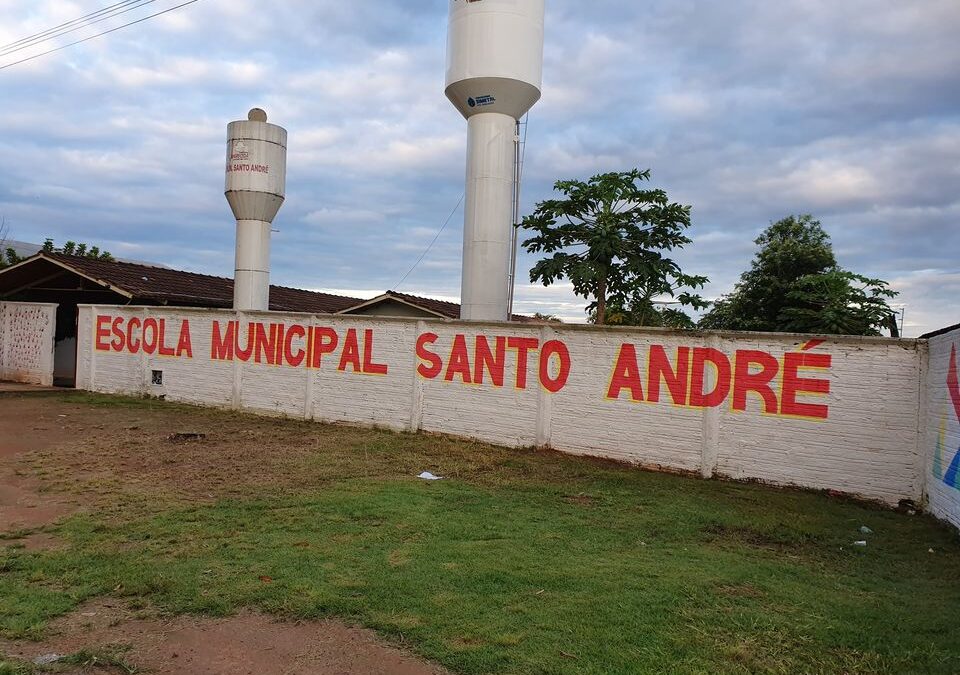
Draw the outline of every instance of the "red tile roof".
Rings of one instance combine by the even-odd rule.
[[[233,279],[114,260],[103,260],[57,253],[41,252],[17,265],[0,272],[0,296],[6,287],[10,290],[30,285],[33,280],[46,277],[58,267],[67,269],[129,298],[131,304],[153,304],[194,307],[231,308],[233,304]],[[345,313],[391,299],[411,305],[440,318],[459,319],[461,306],[456,303],[392,291],[370,300],[278,286],[270,286],[270,310],[306,313]],[[512,321],[524,323],[544,323],[532,317],[513,315]]]
[[[233,306],[233,279],[125,262],[103,260],[55,253],[43,252],[27,261],[48,259],[95,281],[130,296],[133,304],[139,303],[226,308]],[[334,313],[361,302],[362,299],[271,285],[270,290],[270,310],[310,313]]]
[[[369,306],[392,299],[417,307],[444,318],[460,319],[461,305],[457,303],[408,294],[390,290],[372,301],[368,300],[358,305]],[[511,318],[513,322],[530,323],[542,323],[531,317],[513,314]],[[349,313],[357,307],[350,307],[340,313]]]

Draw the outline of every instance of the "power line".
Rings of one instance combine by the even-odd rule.
[[[121,25],[86,38],[69,43],[23,59],[0,66],[0,70],[3,70],[70,47],[95,39],[133,25],[138,24],[153,18],[163,15],[199,1],[200,0],[187,0],[187,1],[164,10]]]
[[[79,19],[57,28],[48,30],[43,33],[24,39],[0,49],[0,56],[6,56],[63,36],[116,17],[157,1],[155,0],[127,0],[126,7],[110,11],[105,15],[83,21]],[[80,21],[78,25],[68,25]]]
[[[392,290],[398,290],[410,275],[423,260],[435,244],[461,205],[465,196],[464,192],[460,197],[456,205],[447,218],[433,240],[417,261],[404,276],[399,283],[394,286]]]
[[[0,49],[6,49],[17,45],[23,42],[31,40],[92,17],[97,16],[103,13],[135,2],[139,2],[141,0],[125,0],[124,2],[120,2],[90,13],[67,22],[65,22],[46,30],[26,37],[11,43],[1,46]]]

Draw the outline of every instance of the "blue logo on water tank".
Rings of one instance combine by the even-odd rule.
[[[471,107],[483,107],[495,104],[496,100],[494,96],[488,94],[486,95],[482,95],[468,99],[468,105]]]

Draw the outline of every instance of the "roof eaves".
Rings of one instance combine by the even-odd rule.
[[[426,312],[439,318],[449,319],[450,317],[422,305],[418,304],[398,295],[388,291],[388,292],[374,298],[344,309],[336,313],[341,315],[350,314],[359,310],[377,305],[389,300]]]
[[[135,297],[133,293],[116,286],[110,282],[93,277],[73,267],[68,264],[53,257],[45,255],[45,252],[42,251],[13,267],[16,267],[38,259],[42,259],[54,264],[70,272],[111,290],[112,291],[129,299]],[[12,267],[7,269],[14,269]]]

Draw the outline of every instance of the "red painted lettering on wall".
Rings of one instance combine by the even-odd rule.
[[[785,355],[783,374],[783,382],[781,400],[781,414],[788,416],[823,420],[828,418],[829,414],[828,406],[820,404],[813,404],[797,402],[797,394],[824,395],[830,394],[830,380],[798,377],[800,368],[825,370],[830,368],[832,364],[832,357],[828,354],[816,354],[808,353],[789,353]]]
[[[230,361],[234,360],[283,367],[320,369],[323,365],[323,356],[334,355],[340,350],[337,371],[369,375],[388,375],[389,365],[377,361],[375,350],[375,330],[364,328],[362,342],[357,329],[348,329],[343,337],[330,327],[310,327],[294,324],[251,322],[246,326],[245,345],[240,337],[244,332],[237,321],[230,321],[224,326],[215,320],[212,327],[211,346],[211,359],[217,361]]]
[[[140,339],[134,334],[134,330],[139,331],[141,327],[141,322],[139,318],[133,317],[128,322],[126,335],[127,347],[130,354],[138,354],[141,344]]]
[[[644,399],[639,366],[637,359],[636,349],[633,344],[625,343],[620,348],[607,393],[607,399],[618,399],[625,388],[631,393],[631,400],[641,403]]]
[[[356,329],[349,329],[345,338],[338,369],[338,370],[344,373],[349,365],[353,373],[362,373],[362,368],[360,358],[360,349]]]
[[[284,344],[283,358],[287,364],[292,367],[298,367],[305,361],[307,354],[305,348],[300,345],[299,341],[305,340],[307,333],[306,329],[300,325],[293,325],[286,333]],[[294,349],[294,340],[298,341],[296,352]]]
[[[504,374],[506,362],[506,346],[507,342],[505,337],[497,336],[495,342],[495,349],[491,350],[487,336],[478,335],[475,339],[475,353],[476,357],[473,381],[477,384],[483,384],[487,372],[494,386],[502,387],[504,383]]]
[[[159,347],[158,351],[160,356],[169,357],[173,357],[176,353],[173,347],[168,347],[166,344],[166,319],[159,319],[159,335],[158,339]]]
[[[460,376],[462,382],[466,384],[472,384],[471,373],[471,366],[466,344],[466,337],[462,334],[457,334],[454,339],[447,365],[446,373],[444,377],[445,381],[450,382],[454,381],[456,376]]]
[[[660,345],[653,345],[650,351],[647,385],[648,397],[649,402],[659,402],[661,381],[665,382],[673,404],[683,406],[688,403],[688,395],[690,352],[689,347],[678,347],[675,361],[672,365],[664,347]]]
[[[643,366],[635,345],[626,342],[619,348],[607,392],[607,399],[622,400],[627,393],[632,402],[658,403],[661,399],[661,386],[665,383],[674,405],[696,408],[716,408],[729,401],[733,411],[747,411],[752,394],[764,414],[819,420],[829,419],[829,409],[827,405],[797,401],[798,395],[825,395],[830,393],[830,380],[799,376],[800,369],[830,369],[832,361],[830,355],[806,352],[788,353],[779,358],[762,350],[737,350],[733,360],[717,349],[704,347],[677,347],[675,358],[671,361],[663,345],[651,345],[646,356],[646,394],[643,388]],[[815,344],[806,348],[811,350],[820,344]]]
[[[112,320],[110,316],[99,315],[96,320],[95,337],[95,349],[98,351],[110,351],[110,346],[109,342],[104,342],[110,337],[111,333],[110,325]]]
[[[254,353],[256,342],[256,324],[251,323],[247,325],[246,338],[245,348],[240,346],[240,334],[239,325],[235,333],[235,338],[234,353],[236,358],[243,362],[248,362]]]
[[[416,352],[417,358],[422,362],[417,366],[417,371],[420,376],[429,379],[434,379],[443,371],[443,364],[441,358],[427,349],[427,345],[431,345],[437,341],[438,335],[431,333],[424,333],[418,337],[416,345]]]
[[[542,385],[546,390],[552,393],[558,393],[566,384],[571,371],[571,360],[569,350],[565,344],[557,340],[552,340],[544,343],[541,350],[539,366],[539,378]],[[551,376],[551,362],[556,356],[557,367],[555,376]]]
[[[451,341],[446,361],[437,352],[427,348],[440,340],[436,333],[424,333],[419,336],[416,345],[416,355],[420,362],[417,367],[418,374],[426,379],[435,379],[443,375],[443,381],[479,385],[490,384],[497,388],[504,387],[506,367],[512,363],[515,373],[515,384],[518,390],[527,390],[530,354],[540,351],[537,372],[539,383],[550,392],[557,393],[566,385],[571,369],[571,357],[566,344],[558,340],[548,341],[541,347],[538,338],[497,336],[492,347],[490,338],[482,335],[475,336],[472,340],[464,334],[456,334]],[[507,350],[515,351],[516,359],[508,359]]]
[[[333,329],[325,327],[314,328],[312,342],[312,351],[310,364],[313,369],[317,369],[321,368],[323,355],[328,354],[332,354],[337,348],[339,344],[339,336]]]
[[[193,358],[193,352],[189,321],[185,320],[181,321],[177,330],[177,339],[175,347],[168,344],[168,325],[166,319],[147,318],[143,321],[138,317],[125,318],[102,315],[96,318],[94,347],[96,351],[109,351],[134,355],[141,353],[152,355],[157,354],[164,357]],[[171,328],[177,324],[170,323]]]
[[[116,352],[124,351],[125,345],[125,335],[122,329],[123,323],[122,317],[116,317],[112,322],[111,331],[114,338],[110,345],[111,349]]]
[[[530,351],[538,350],[539,344],[539,340],[535,338],[531,338],[509,337],[507,343],[508,348],[517,352],[516,365],[516,388],[521,390],[526,389],[527,385],[528,355]]]
[[[636,344],[623,343],[618,348],[605,392],[597,386],[592,395],[626,403],[669,404],[696,409],[716,408],[728,403],[732,411],[757,411],[770,415],[811,420],[829,419],[829,405],[821,399],[831,393],[831,355],[813,352],[825,342],[809,341],[795,351],[777,355],[760,349],[738,349],[731,355],[712,347],[645,345],[642,354]],[[463,332],[442,339],[437,333],[426,332],[417,336],[415,349],[416,373],[423,378],[448,384],[500,388],[511,382],[520,392],[529,389],[533,377],[546,392],[559,395],[569,384],[575,365],[568,344],[556,338],[543,342],[529,335],[480,335]],[[210,335],[210,361],[219,362],[237,361],[279,367],[323,369],[325,356],[331,373],[388,376],[389,364],[377,357],[378,331],[372,328],[344,328],[339,331],[331,327],[296,324],[212,320]],[[96,352],[193,359],[193,346],[190,320],[165,317],[96,315],[94,323],[93,346]],[[589,391],[577,390],[577,396],[590,396]],[[536,358],[534,371],[530,364],[531,356]]]
[[[364,339],[363,352],[364,356],[363,365],[363,373],[367,375],[379,375],[384,376],[388,374],[388,366],[385,364],[379,364],[374,362],[374,331],[371,329],[366,329],[364,335]]]
[[[698,347],[693,349],[693,360],[690,389],[689,406],[703,408],[719,407],[728,397],[731,386],[731,369],[730,362],[726,355],[713,348],[704,348]],[[706,380],[706,371],[708,363],[712,370],[714,382],[713,389],[709,392],[705,392]]]
[[[733,409],[739,411],[745,411],[747,407],[747,392],[753,392],[759,395],[763,403],[764,412],[768,414],[778,414],[778,401],[773,389],[770,385],[779,373],[779,363],[777,359],[765,352],[754,350],[738,350],[735,357]]]
[[[223,360],[228,361],[233,360],[235,347],[237,338],[237,321],[228,321],[226,331],[224,334],[220,321],[213,321],[212,326],[211,353],[211,360]]]

